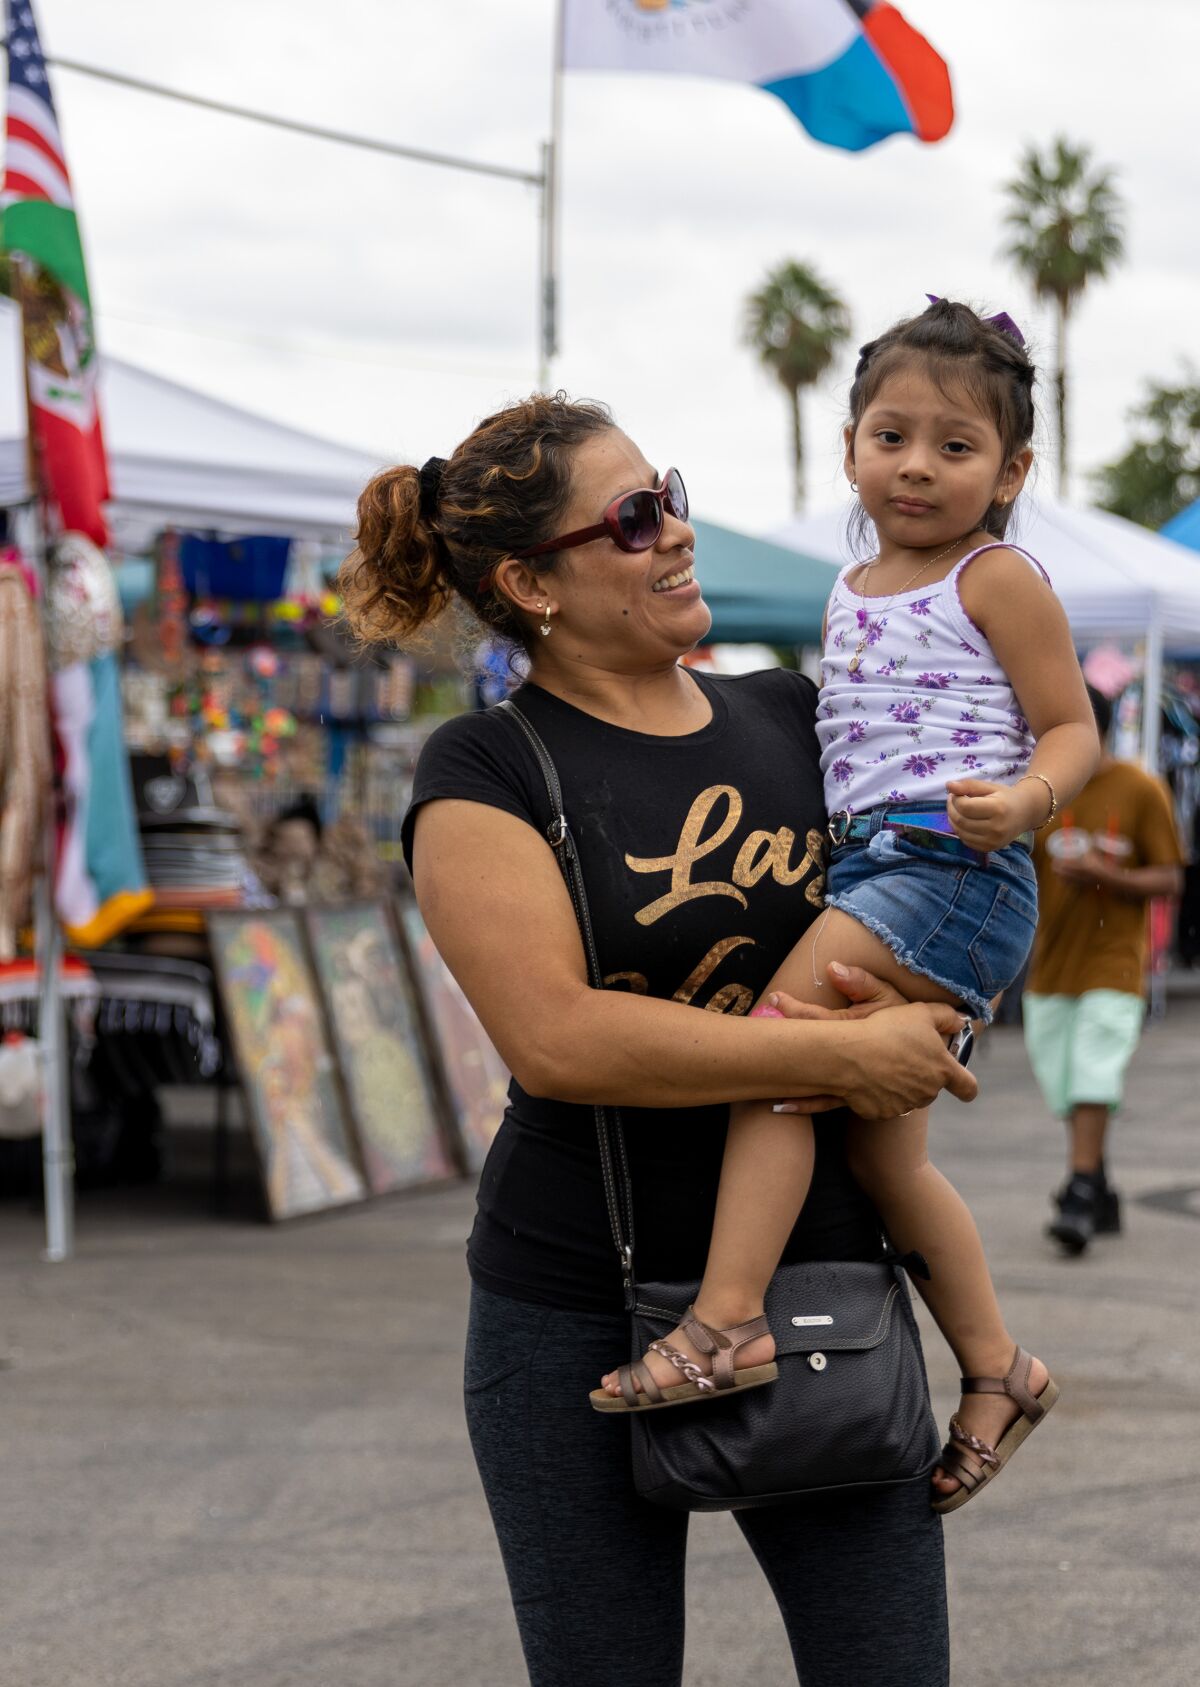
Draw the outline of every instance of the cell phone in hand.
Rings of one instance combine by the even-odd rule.
[[[968,1021],[949,1043],[949,1050],[952,1055],[962,1066],[966,1067],[969,1063],[975,1042],[975,1036],[972,1024]]]

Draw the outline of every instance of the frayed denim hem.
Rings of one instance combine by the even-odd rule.
[[[882,921],[865,913],[854,905],[852,894],[826,897],[826,907],[846,913],[884,942],[902,967],[913,973],[926,978],[955,997],[970,1013],[972,1018],[991,1024],[993,1017],[990,998],[982,996],[978,991],[965,989],[959,981],[937,974],[921,964],[898,936]]]

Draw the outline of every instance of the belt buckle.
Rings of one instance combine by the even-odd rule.
[[[844,843],[849,833],[853,817],[849,810],[836,811],[829,816],[827,828],[828,836],[835,847]]]

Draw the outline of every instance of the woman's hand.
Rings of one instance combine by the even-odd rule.
[[[855,1041],[847,1051],[847,1075],[844,1089],[845,1101],[862,1119],[889,1119],[931,1104],[944,1088],[963,1102],[974,1100],[978,1087],[975,1078],[950,1054],[947,1043],[966,1023],[961,1012],[947,1004],[908,1004],[879,1011],[855,1027]]]
[[[894,987],[862,968],[845,966],[837,962],[830,962],[826,968],[827,979],[834,989],[848,1000],[849,1006],[833,1009],[803,1002],[783,992],[773,992],[769,999],[771,1005],[785,1018],[829,1022],[866,1018],[885,1008],[906,1005],[906,998]]]
[[[945,1043],[966,1023],[959,1010],[944,1004],[908,1004],[895,989],[864,970],[831,963],[827,971],[831,984],[851,1002],[845,1009],[831,1009],[806,1004],[777,991],[770,1004],[784,1018],[830,1022],[856,1020],[864,1022],[847,1054],[847,1080],[841,1098],[810,1098],[777,1104],[776,1111],[806,1115],[847,1104],[864,1119],[892,1118],[930,1103],[944,1087],[962,1101],[971,1101],[977,1093],[977,1082],[950,1053]]]

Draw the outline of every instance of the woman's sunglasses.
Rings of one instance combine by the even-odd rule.
[[[678,471],[672,467],[665,473],[659,489],[640,489],[622,495],[607,507],[599,523],[536,545],[516,554],[517,561],[579,545],[608,534],[620,550],[631,554],[653,548],[661,535],[664,523],[664,508],[679,521],[687,520],[689,507],[685,485]]]

